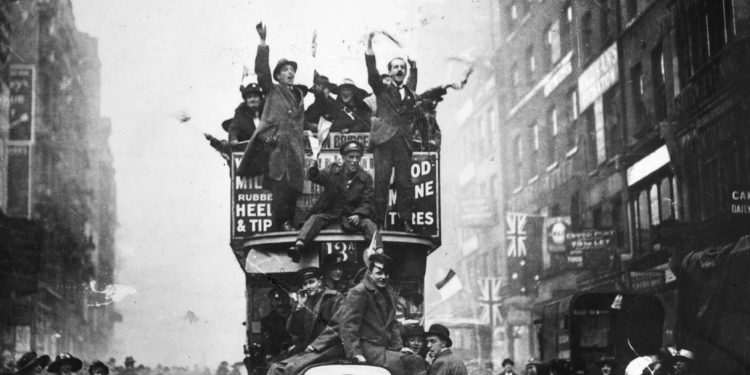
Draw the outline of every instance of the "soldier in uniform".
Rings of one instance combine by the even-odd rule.
[[[262,344],[267,359],[273,358],[280,354],[289,344],[291,340],[286,328],[286,322],[288,318],[290,308],[288,295],[279,289],[272,289],[267,295],[270,300],[272,311],[261,319]]]
[[[373,220],[375,215],[373,183],[373,178],[361,168],[360,164],[364,151],[364,146],[358,141],[349,141],[340,146],[340,152],[344,160],[343,166],[334,163],[320,171],[316,161],[308,172],[309,179],[313,182],[323,186],[325,190],[311,210],[312,215],[307,219],[299,233],[295,245],[290,248],[288,252],[293,261],[298,262],[301,252],[317,235],[323,228],[339,220],[342,230],[362,232],[368,244],[375,238],[375,249],[382,249],[382,242],[379,235],[377,226]]]

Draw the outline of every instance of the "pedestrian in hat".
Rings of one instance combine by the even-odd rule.
[[[266,44],[267,29],[262,22],[255,27],[261,40],[256,55],[255,68],[259,84],[266,94],[266,103],[260,118],[260,123],[250,140],[236,173],[241,176],[250,176],[258,172],[251,167],[255,160],[255,155],[260,144],[267,145],[271,150],[268,156],[268,169],[264,179],[265,187],[273,192],[273,200],[271,206],[273,223],[276,230],[293,231],[296,200],[303,190],[304,180],[304,106],[303,99],[307,90],[294,85],[297,63],[286,59],[279,60],[273,71],[270,70],[269,59],[269,48]],[[274,84],[272,79],[279,83]]]
[[[372,113],[370,109],[363,101],[367,95],[366,91],[358,87],[352,80],[347,78],[332,91],[338,96],[332,107],[328,108],[332,122],[331,131],[344,133],[355,132],[369,132],[371,127],[370,120]]]
[[[399,58],[391,60],[387,65],[392,81],[389,85],[383,84],[376,66],[376,60],[372,46],[373,32],[368,38],[365,56],[369,82],[377,101],[377,108],[372,123],[369,141],[369,146],[373,151],[376,180],[374,184],[377,214],[376,219],[379,223],[383,223],[385,219],[392,174],[396,192],[396,200],[395,207],[400,219],[394,224],[401,225],[404,231],[412,232],[412,215],[414,196],[414,190],[411,178],[412,150],[412,129],[416,114],[416,78],[413,85],[405,84],[408,63]]]
[[[109,375],[110,372],[109,367],[102,362],[100,361],[96,361],[90,365],[88,369],[89,375]]]
[[[82,369],[83,364],[81,360],[75,357],[69,353],[62,353],[57,355],[55,360],[47,367],[47,372],[59,374],[63,375],[67,375],[72,374],[77,372]]]
[[[429,375],[466,375],[467,371],[466,367],[460,359],[451,352],[450,348],[452,345],[448,328],[440,324],[433,324],[425,334],[427,346],[430,357],[434,359],[427,373]]]
[[[335,253],[327,254],[324,258],[322,268],[324,275],[324,280],[325,286],[329,289],[336,290],[345,295],[349,288],[349,283],[346,266],[347,264],[344,258],[344,254],[339,252],[333,252]]]
[[[286,323],[290,313],[289,297],[283,290],[276,288],[272,288],[267,295],[271,307],[271,311],[261,319],[261,338],[262,348],[269,359],[277,356],[290,345],[291,339],[286,328]]]
[[[600,371],[601,375],[610,375],[614,372],[616,365],[616,361],[614,357],[610,356],[602,356],[596,363],[597,367]]]
[[[524,375],[547,375],[547,370],[543,363],[536,359],[532,357],[527,363],[525,367],[525,371]]]
[[[411,352],[416,354],[423,358],[427,355],[427,349],[425,343],[424,330],[421,324],[417,323],[409,323],[403,325],[402,333],[402,337],[404,348]]]
[[[44,370],[50,362],[50,357],[47,355],[38,356],[36,352],[32,351],[23,354],[16,364],[17,369],[13,374],[22,375],[35,375],[42,374]]]
[[[515,373],[513,370],[515,364],[513,360],[509,358],[505,358],[502,362],[501,365],[503,369],[502,370],[501,374],[506,375],[515,375]]]
[[[382,242],[377,226],[373,220],[375,213],[373,197],[373,178],[361,168],[360,162],[364,153],[364,147],[360,142],[350,141],[341,145],[340,152],[343,159],[343,166],[335,163],[320,171],[316,160],[307,173],[311,181],[324,187],[324,191],[311,210],[311,214],[305,222],[298,235],[296,243],[289,250],[289,255],[293,261],[298,262],[301,252],[310,244],[320,231],[329,225],[338,222],[342,230],[352,232],[362,232],[368,245],[375,241],[375,249],[382,249]]]

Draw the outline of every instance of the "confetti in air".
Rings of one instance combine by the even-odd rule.
[[[91,298],[94,302],[88,305],[94,307],[105,306],[117,302],[121,302],[128,296],[137,294],[137,290],[131,286],[120,284],[110,284],[106,286],[101,290],[97,290],[96,281],[91,281],[89,284],[91,291]]]

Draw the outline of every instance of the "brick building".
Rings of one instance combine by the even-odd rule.
[[[2,73],[8,80],[8,107],[0,121],[8,124],[3,129],[0,155],[7,155],[0,166],[3,187],[0,202],[3,214],[5,241],[0,241],[0,273],[3,281],[0,290],[0,345],[18,356],[28,349],[51,354],[68,351],[88,359],[106,354],[114,322],[118,317],[111,304],[99,306],[101,295],[92,291],[92,282],[100,289],[113,282],[116,217],[114,171],[108,142],[111,126],[108,119],[101,119],[99,109],[100,65],[97,53],[97,40],[76,30],[70,0],[2,2],[7,9],[11,55]]]

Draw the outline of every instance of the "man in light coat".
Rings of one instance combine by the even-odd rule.
[[[294,230],[293,222],[297,197],[302,193],[304,179],[304,106],[303,99],[307,91],[300,86],[293,85],[298,63],[285,59],[280,59],[272,73],[269,64],[269,48],[266,44],[266,27],[260,22],[256,27],[260,40],[256,56],[255,67],[259,85],[267,93],[265,105],[260,120],[260,124],[250,140],[238,170],[238,175],[246,175],[252,161],[249,156],[255,153],[256,139],[272,148],[268,158],[268,171],[264,179],[264,185],[273,193],[272,212],[275,229],[289,231]],[[272,77],[279,83],[272,83]]]

